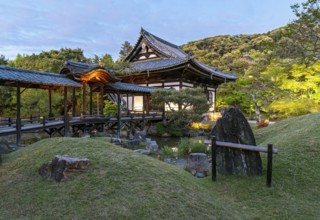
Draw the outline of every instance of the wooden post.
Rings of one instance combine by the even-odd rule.
[[[117,105],[118,115],[117,114],[118,119],[118,123],[117,134],[118,138],[120,138],[121,126],[121,110],[120,106],[121,104],[120,95],[118,91],[117,95],[118,99],[117,101]]]
[[[48,90],[49,104],[49,116],[48,114],[49,118],[53,117],[52,110],[52,91],[50,87]]]
[[[92,86],[88,87],[90,88],[90,99],[89,103],[90,101],[90,105],[89,114],[92,115],[93,115],[93,90]]]
[[[268,148],[267,163],[267,187],[271,187],[272,183],[272,168],[273,146],[272,144],[268,144]]]
[[[146,113],[149,117],[149,110],[150,112],[149,106],[150,96],[148,93],[146,96],[147,100],[146,101]]]
[[[83,101],[82,112],[85,116],[86,114],[86,84],[84,81],[83,86]]]
[[[102,117],[103,115],[104,100],[103,96],[104,94],[104,87],[102,86],[100,86],[100,110]]]
[[[212,181],[216,181],[216,138],[214,135],[212,138],[211,144],[212,160]]]
[[[42,124],[43,124],[43,128],[45,128],[45,124],[46,120],[44,115],[43,117]]]
[[[68,89],[65,85],[64,90],[64,136],[67,137],[69,136],[69,118],[67,110],[67,90],[68,92],[67,88]]]
[[[16,118],[17,116],[16,123],[16,133],[17,131],[16,138],[16,144],[19,145],[21,141],[21,108],[20,110],[21,106],[21,96],[20,89],[20,85],[18,82],[16,92],[17,103],[17,107]]]
[[[75,88],[73,88],[72,91],[72,116],[75,117],[76,115],[76,101]]]

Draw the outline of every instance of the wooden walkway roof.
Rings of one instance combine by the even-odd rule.
[[[38,88],[59,87],[63,86],[70,87],[81,87],[81,84],[72,80],[68,78],[64,75],[52,73],[36,71],[23,69],[10,67],[6,66],[0,66],[0,85],[15,86],[16,83],[20,83],[20,86],[25,87]]]

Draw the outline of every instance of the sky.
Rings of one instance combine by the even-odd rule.
[[[0,53],[11,60],[16,58],[17,54],[37,54],[42,51],[57,50],[61,48],[82,48],[86,57],[101,56],[107,53],[112,55],[114,60],[118,59],[121,46],[126,40],[133,45],[137,42],[141,27],[149,32],[176,45],[181,45],[185,43],[219,35],[227,35],[265,33],[294,21],[295,17],[289,5],[304,2],[303,0],[0,0]]]

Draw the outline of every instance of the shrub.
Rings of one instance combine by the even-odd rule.
[[[181,139],[179,144],[178,147],[178,154],[181,155],[187,155],[190,153],[207,153],[207,147],[203,142],[202,140],[198,139],[192,139],[185,138]]]
[[[117,115],[118,109],[117,105],[113,104],[110,100],[106,100],[105,99],[104,104],[103,112],[105,116],[113,116]]]
[[[157,134],[161,136],[166,133],[170,135],[175,137],[179,137],[182,136],[182,128],[175,124],[172,124],[166,127],[164,126],[162,122],[160,122],[156,124],[156,128]]]

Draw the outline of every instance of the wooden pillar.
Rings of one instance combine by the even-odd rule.
[[[268,144],[268,148],[267,161],[267,187],[271,187],[272,183],[272,168],[273,146],[272,144]]]
[[[102,86],[100,86],[100,111],[102,116],[103,116],[103,112],[104,102],[104,96],[103,98],[104,94],[104,87]]]
[[[69,118],[67,110],[67,93],[68,89],[65,85],[64,90],[64,136],[67,137],[69,136]]]
[[[86,83],[83,83],[83,101],[82,112],[85,116],[86,112]]]
[[[72,116],[75,117],[76,115],[76,101],[75,88],[73,88],[72,91]]]
[[[216,111],[216,103],[217,95],[216,97],[217,92],[217,88],[215,88],[214,93],[214,111]]]
[[[212,158],[212,181],[216,181],[216,137],[214,136],[213,135],[211,144]]]
[[[146,101],[146,114],[149,115],[149,110],[150,112],[149,107],[150,96],[148,93],[146,96],[147,100]]]
[[[52,91],[50,87],[48,91],[49,101],[49,116],[48,114],[49,118],[53,117],[52,110]]]
[[[16,120],[16,144],[19,145],[21,141],[21,108],[20,110],[21,106],[21,98],[20,87],[20,83],[17,83],[16,95],[17,101],[16,99],[17,103]]]
[[[90,107],[89,107],[90,109],[89,112],[90,110],[89,114],[92,115],[93,115],[93,90],[92,86],[89,86],[90,90]]]
[[[118,118],[118,123],[117,134],[118,138],[120,138],[121,126],[121,110],[120,106],[121,102],[120,103],[121,99],[120,101],[120,95],[118,91],[117,95],[118,99],[117,100],[117,104],[118,110],[117,108],[118,112],[117,116]]]

